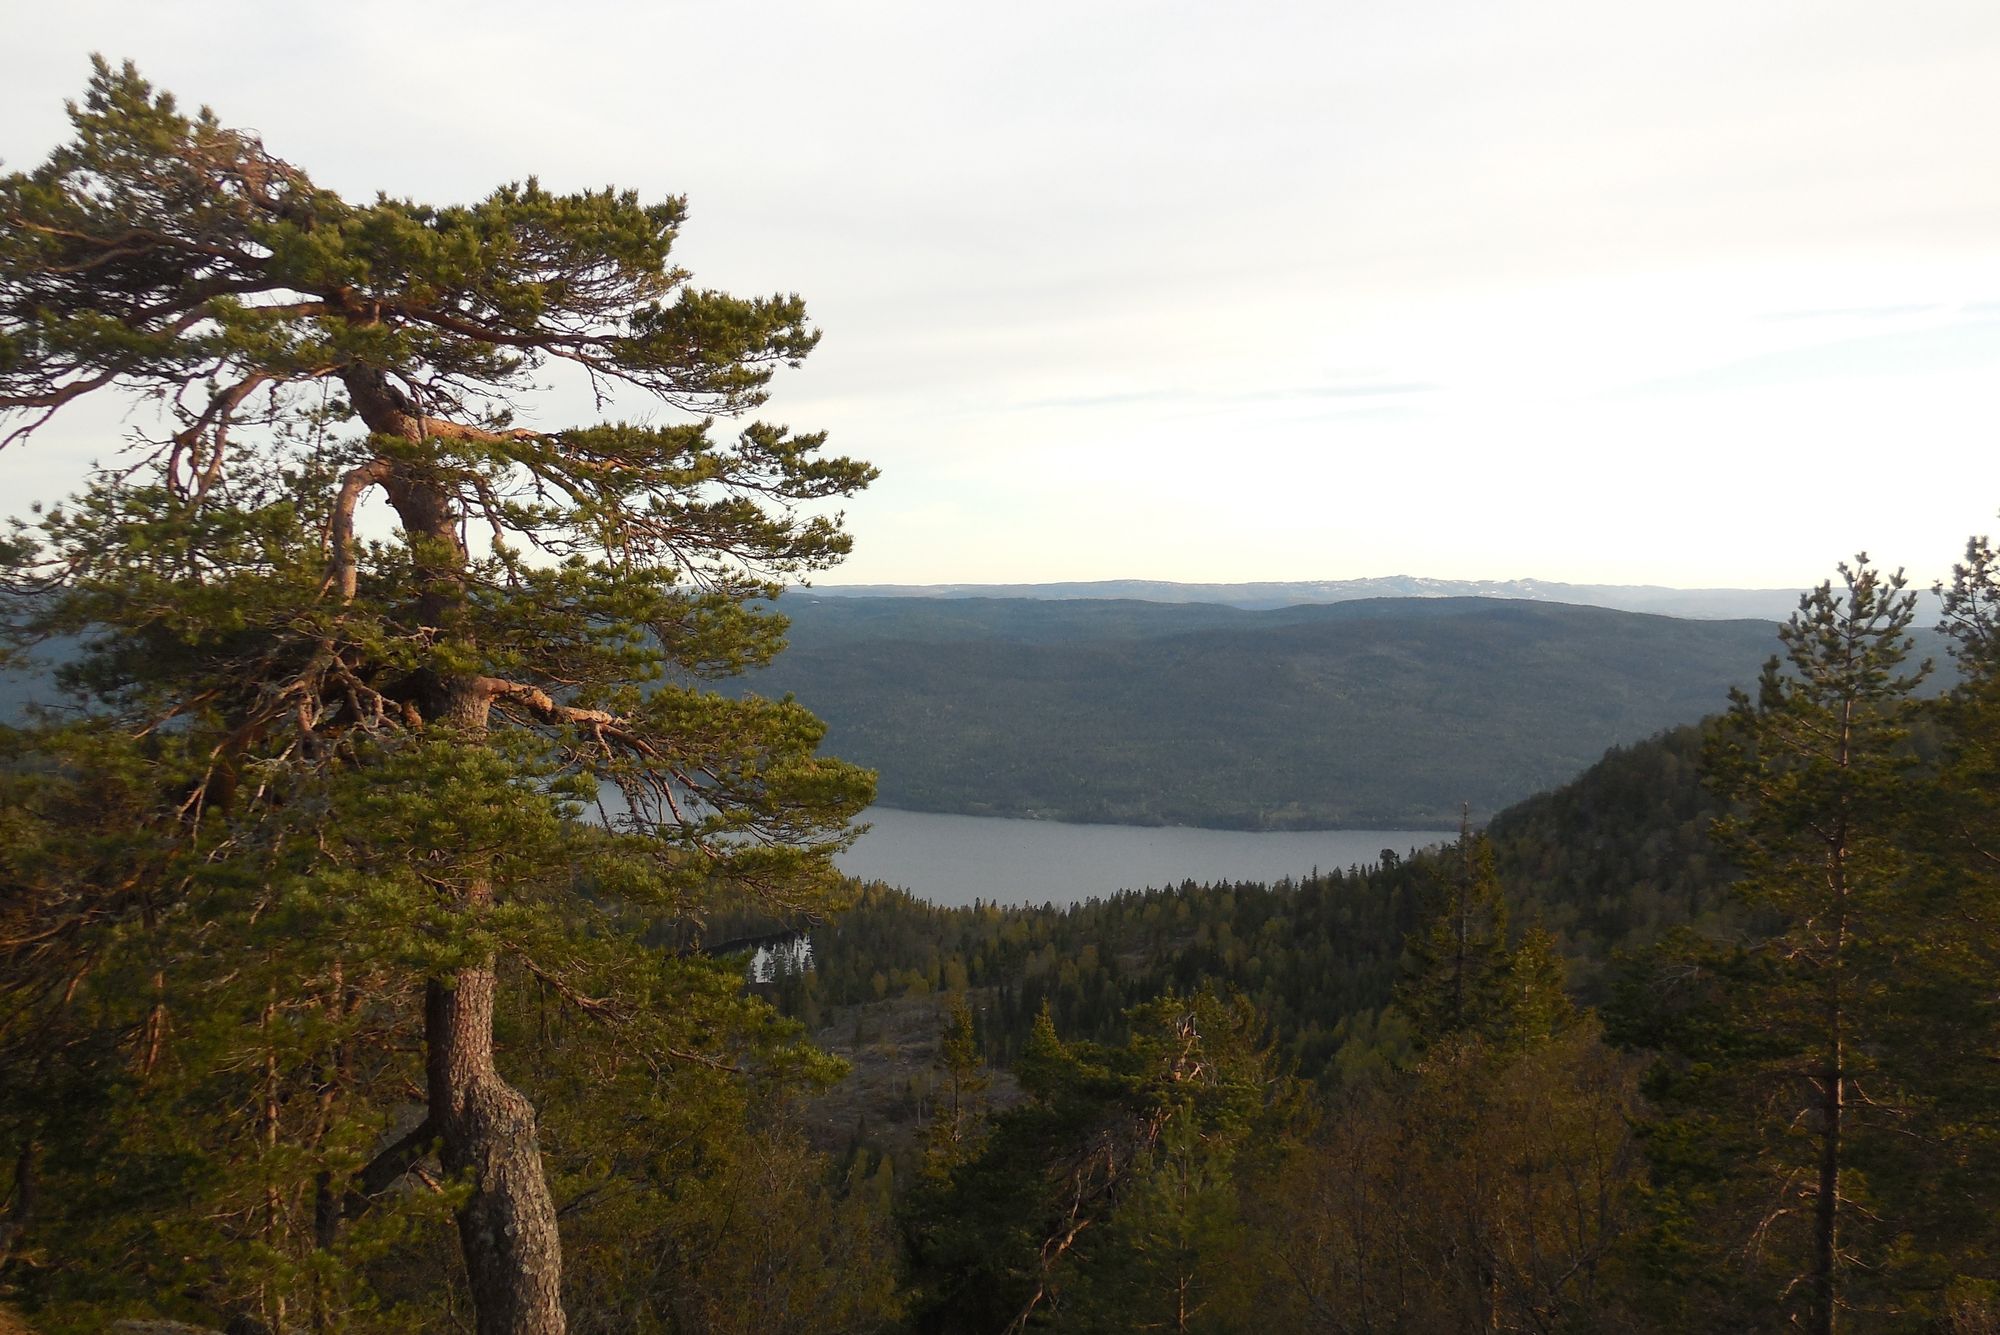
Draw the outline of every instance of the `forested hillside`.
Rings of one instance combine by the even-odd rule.
[[[879,888],[814,941],[814,968],[780,972],[773,994],[858,1064],[876,1096],[848,1129],[846,1159],[921,1177],[902,1205],[920,1330],[1001,1329],[1009,1303],[1052,1304],[1086,1329],[1115,1329],[1115,1312],[1194,1293],[1220,1330],[1272,1320],[1329,1331],[1508,1329],[1989,1331],[2000,1316],[2000,1243],[1989,1201],[2000,1172],[2000,1108],[1988,1058],[2000,1021],[1989,994],[2000,945],[1985,829],[1994,790],[1993,690],[2000,562],[1976,543],[1948,605],[1954,646],[1972,675],[1947,700],[1925,700],[1907,632],[1911,606],[1878,571],[1846,568],[1780,635],[1784,660],[1718,718],[1609,753],[1574,782],[1511,808],[1451,847],[1295,883],[1179,886],[1060,909],[939,909]],[[1092,1228],[1090,1247],[1010,1251],[1012,1229],[1059,1241]],[[1189,1061],[1217,1082],[1177,1106],[1168,1090]],[[932,1013],[939,1039],[912,1054],[906,1014]],[[991,1327],[954,1318],[968,1306],[991,1313]]]
[[[1570,778],[1601,752],[1708,714],[1729,686],[1748,682],[1769,650],[1771,626],[1760,622],[1692,621],[1600,609],[1491,599],[1396,599],[1254,611],[1214,604],[1125,601],[815,597],[794,590],[778,603],[790,623],[787,653],[731,690],[795,694],[829,725],[828,749],[878,769],[878,800],[907,809],[1113,823],[1202,825],[1219,828],[1450,828],[1465,802],[1479,819]],[[48,674],[79,651],[64,640],[0,676],[0,718],[18,718],[25,702],[60,703]],[[1935,653],[1936,634],[1919,629],[1918,645]]]
[[[1451,828],[1466,801],[1479,818],[1572,777],[1607,749],[1710,714],[1730,686],[1750,683],[1772,644],[1769,623],[1701,622],[1554,604],[1478,599],[1373,600],[1255,612],[1210,605],[1122,601],[815,598],[792,593],[779,604],[791,621],[789,651],[747,682],[757,692],[791,692],[828,723],[828,746],[879,771],[878,801],[911,809],[1117,823],[1167,823],[1239,828]]]
[[[1019,1051],[1045,1003],[1062,1032],[1097,1039],[1117,1038],[1132,1004],[1209,985],[1233,988],[1256,1003],[1291,1070],[1313,1081],[1338,1083],[1344,1073],[1408,1056],[1400,1029],[1377,1031],[1425,897],[1456,875],[1457,850],[1449,847],[1405,857],[1387,849],[1379,862],[1291,880],[1164,886],[1058,908],[940,907],[904,890],[869,885],[837,920],[811,933],[812,968],[781,970],[771,988],[783,1008],[817,1030],[854,1006],[971,988],[985,999],[975,1012],[984,1052],[1003,1064]],[[1506,809],[1488,827],[1497,877],[1520,918],[1548,929],[1581,995],[1602,995],[1602,973],[1616,954],[1642,949],[1677,927],[1729,930],[1728,863],[1713,845],[1708,826],[1723,807],[1698,779],[1703,729],[1687,726],[1611,752],[1568,784]],[[745,937],[782,928],[772,919],[722,919],[709,923],[712,934]]]

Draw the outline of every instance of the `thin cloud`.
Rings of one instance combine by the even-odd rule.
[[[1645,381],[1603,396],[1611,399],[1636,398],[1972,369],[2000,362],[2000,318],[1984,318],[1930,328],[1860,336],[1769,353],[1686,374]]]
[[[1425,382],[1408,382],[1370,385],[1331,386],[1295,391],[1297,397],[1328,398],[1371,397],[1394,395],[1418,395],[1435,393],[1441,388],[1437,384]]]
[[[1879,305],[1791,310],[1765,313],[1760,318],[1770,321],[1790,321],[1832,319],[1845,319],[1886,320],[1936,312],[1942,308],[1935,305]]]
[[[1175,404],[1193,409],[1224,409],[1245,404],[1317,399],[1373,398],[1435,394],[1441,387],[1431,382],[1413,382],[1351,383],[1305,386],[1282,386],[1268,389],[1224,392],[1174,389],[1149,390],[1036,399],[1013,405],[1016,411],[1051,409],[1083,409],[1128,406],[1138,404]]]

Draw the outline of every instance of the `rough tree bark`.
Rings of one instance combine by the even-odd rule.
[[[493,1029],[497,979],[491,959],[449,977],[431,978],[426,985],[425,1030],[428,1121],[442,1139],[442,1166],[471,1185],[471,1194],[457,1213],[457,1224],[479,1335],[563,1335],[567,1325],[561,1302],[561,1250],[555,1210],[543,1170],[533,1106],[500,1076],[494,1060]],[[408,537],[422,542],[435,564],[424,575],[419,599],[424,625],[441,625],[454,599],[462,597],[465,560],[458,507],[446,491],[389,460],[378,459],[363,472],[362,488],[380,482]],[[487,726],[491,695],[476,676],[429,675],[415,686],[415,704],[424,721],[478,735]],[[419,441],[438,425],[420,415],[380,372],[356,367],[342,375],[360,416],[373,432]],[[492,903],[491,881],[475,880],[460,892],[460,908],[476,910]]]
[[[8,570],[52,599],[10,634],[163,635],[177,647],[160,662],[107,651],[99,702],[152,735],[166,720],[213,712],[218,745],[162,829],[189,848],[217,826],[244,764],[281,761],[286,781],[317,782],[364,758],[369,736],[428,732],[424,763],[504,733],[579,776],[621,782],[640,814],[620,845],[676,882],[699,847],[707,871],[789,910],[817,905],[871,784],[865,772],[815,754],[821,730],[799,708],[681,690],[618,716],[601,707],[668,664],[699,678],[739,671],[779,648],[779,621],[753,607],[793,577],[832,566],[849,550],[839,517],[810,510],[868,485],[874,470],[857,460],[819,456],[824,439],[759,421],[720,441],[708,424],[756,409],[777,366],[798,364],[818,340],[796,295],[745,300],[693,286],[669,257],[686,205],[607,190],[556,196],[530,180],[452,209],[388,199],[352,206],[266,151],[255,136],[178,112],[171,97],[98,61],[88,97],[70,109],[77,135],[35,172],[0,175],[0,447],[29,437],[66,403],[100,391],[158,402],[170,435],[136,433],[152,453],[86,493],[77,515],[51,513],[24,546],[6,542]],[[493,1033],[500,951],[454,939],[422,973],[427,1118],[445,1164],[470,1190],[458,1221],[481,1333],[561,1335],[560,1248],[531,1106],[498,1072]],[[369,849],[415,860],[390,874],[398,912],[479,924],[488,907],[559,912],[457,834],[408,834],[425,845]],[[547,435],[502,424],[550,359],[578,367],[601,392],[621,385],[694,420],[671,427],[598,422]],[[413,1130],[350,1181],[310,1180],[309,1241],[325,1249],[431,1142]],[[586,558],[559,570],[507,566],[507,591],[476,594],[463,526],[475,515],[514,551],[561,551]],[[407,539],[379,573],[356,533],[356,512],[380,493]],[[139,1062],[150,1070],[167,1036],[167,974],[156,970]],[[691,632],[642,665],[622,637],[682,624]],[[254,826],[284,806],[275,790],[242,820]],[[760,835],[747,850],[715,835],[740,826]],[[284,1080],[318,1089],[311,1063]],[[262,635],[270,656],[235,656]],[[574,635],[550,631],[567,607]]]
[[[429,1114],[442,1132],[444,1168],[472,1183],[472,1192],[456,1217],[480,1335],[558,1335],[566,1329],[560,1298],[561,1256],[555,1209],[544,1179],[534,1111],[526,1098],[501,1079],[493,1062],[492,1031],[496,978],[490,966],[461,971],[455,980],[432,979],[426,989],[426,1031]]]

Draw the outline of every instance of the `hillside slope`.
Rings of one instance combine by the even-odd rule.
[[[1370,827],[1439,828],[1455,824],[1462,801],[1479,817],[1573,777],[1608,749],[1717,711],[1732,684],[1748,684],[1776,644],[1770,622],[1688,620],[1539,602],[1446,598],[1365,600],[1263,611],[1129,601],[819,597],[793,594],[781,606],[793,621],[790,651],[748,683],[758,693],[791,692],[829,723],[829,750],[880,770],[880,801],[901,808],[1070,820],[1250,828]]]
[[[1420,902],[1456,868],[1449,848],[1377,864],[1268,883],[1185,883],[1052,908],[945,907],[879,884],[861,889],[855,906],[812,934],[812,969],[778,978],[770,990],[788,1011],[841,1038],[843,1050],[871,1069],[885,1059],[859,1036],[899,1024],[899,1008],[929,1008],[940,986],[967,986],[980,997],[979,1020],[988,1057],[1005,1062],[1017,1054],[1045,1002],[1063,1034],[1118,1040],[1126,1008],[1162,994],[1210,985],[1250,996],[1268,1017],[1284,1061],[1306,1078],[1331,1081],[1406,1054],[1407,1030],[1384,1016]],[[1548,927],[1569,964],[1569,982],[1587,1001],[1602,1001],[1614,952],[1643,946],[1676,926],[1727,934],[1737,913],[1723,892],[1733,873],[1711,844],[1708,825],[1721,808],[1698,780],[1702,729],[1690,725],[1613,750],[1563,785],[1499,812],[1488,828],[1516,924]],[[778,930],[785,924],[749,919],[710,923],[723,934]],[[872,1126],[894,1122],[893,1098],[866,1108]],[[888,1055],[888,1069],[910,1075],[905,1042]],[[858,1110],[845,1105],[843,1127],[852,1127]],[[901,1088],[878,1077],[873,1089]]]

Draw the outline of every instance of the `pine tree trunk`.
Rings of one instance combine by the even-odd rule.
[[[446,1171],[471,1183],[472,1193],[456,1216],[479,1335],[561,1335],[566,1325],[560,1300],[561,1254],[554,1207],[544,1179],[532,1105],[499,1076],[493,1062],[492,1033],[496,979],[490,966],[460,971],[454,986],[432,979],[426,994],[427,1071],[430,1117],[443,1136],[442,1160]]]
[[[472,1190],[456,1219],[479,1335],[563,1335],[567,1325],[561,1303],[561,1250],[554,1206],[544,1177],[533,1106],[498,1074],[492,1049],[497,980],[491,959],[426,983],[425,1032],[429,1121],[441,1138],[443,1167]],[[422,575],[417,596],[419,616],[426,625],[445,626],[454,605],[463,599],[467,555],[459,533],[460,509],[450,493],[422,474],[384,458],[377,476],[409,537],[426,542],[432,566]],[[449,425],[429,420],[379,372],[356,365],[341,375],[359,414],[373,431],[419,443]],[[472,679],[426,673],[417,688],[416,706],[426,723],[442,723],[468,734],[484,732],[490,703]],[[462,904],[471,909],[492,902],[493,887],[483,881],[464,890]]]
[[[1820,1084],[1821,1128],[1814,1238],[1814,1331],[1819,1335],[1834,1335],[1837,1325],[1840,1201],[1845,1070],[1845,1030],[1848,1017],[1844,990],[1845,945],[1849,905],[1849,826],[1845,805],[1832,829],[1827,849],[1828,882],[1832,895],[1828,973],[1826,1066]],[[1851,766],[1856,704],[1851,697],[1843,701],[1835,763],[1844,772]]]
[[[555,1210],[545,1181],[532,1104],[500,1076],[494,1061],[493,1036],[497,979],[491,960],[427,982],[425,1021],[429,1118],[442,1139],[441,1162],[448,1173],[470,1183],[471,1193],[456,1217],[479,1335],[563,1335],[566,1325],[561,1303],[561,1252]],[[466,729],[483,729],[488,702],[461,680],[439,682],[426,715]],[[468,909],[491,904],[492,885],[480,880],[461,892]]]
[[[1833,983],[1829,1004],[1829,1043],[1821,1086],[1821,1126],[1817,1197],[1815,1202],[1814,1317],[1812,1328],[1820,1335],[1833,1335],[1837,1327],[1840,1170],[1843,1148],[1845,1017],[1840,972],[1845,923],[1837,923],[1835,930]]]
[[[441,1160],[447,1173],[471,1183],[472,1193],[456,1215],[462,1253],[475,1309],[477,1335],[562,1335],[566,1324],[561,1302],[561,1250],[555,1210],[545,1181],[532,1104],[500,1076],[494,1061],[493,1036],[497,979],[491,959],[478,966],[461,969],[454,979],[433,978],[427,982],[425,1023],[429,1115],[442,1140]],[[470,732],[484,731],[489,701],[464,679],[446,678],[432,683],[425,716]],[[477,880],[462,890],[464,907],[479,908],[492,903],[492,884]]]

